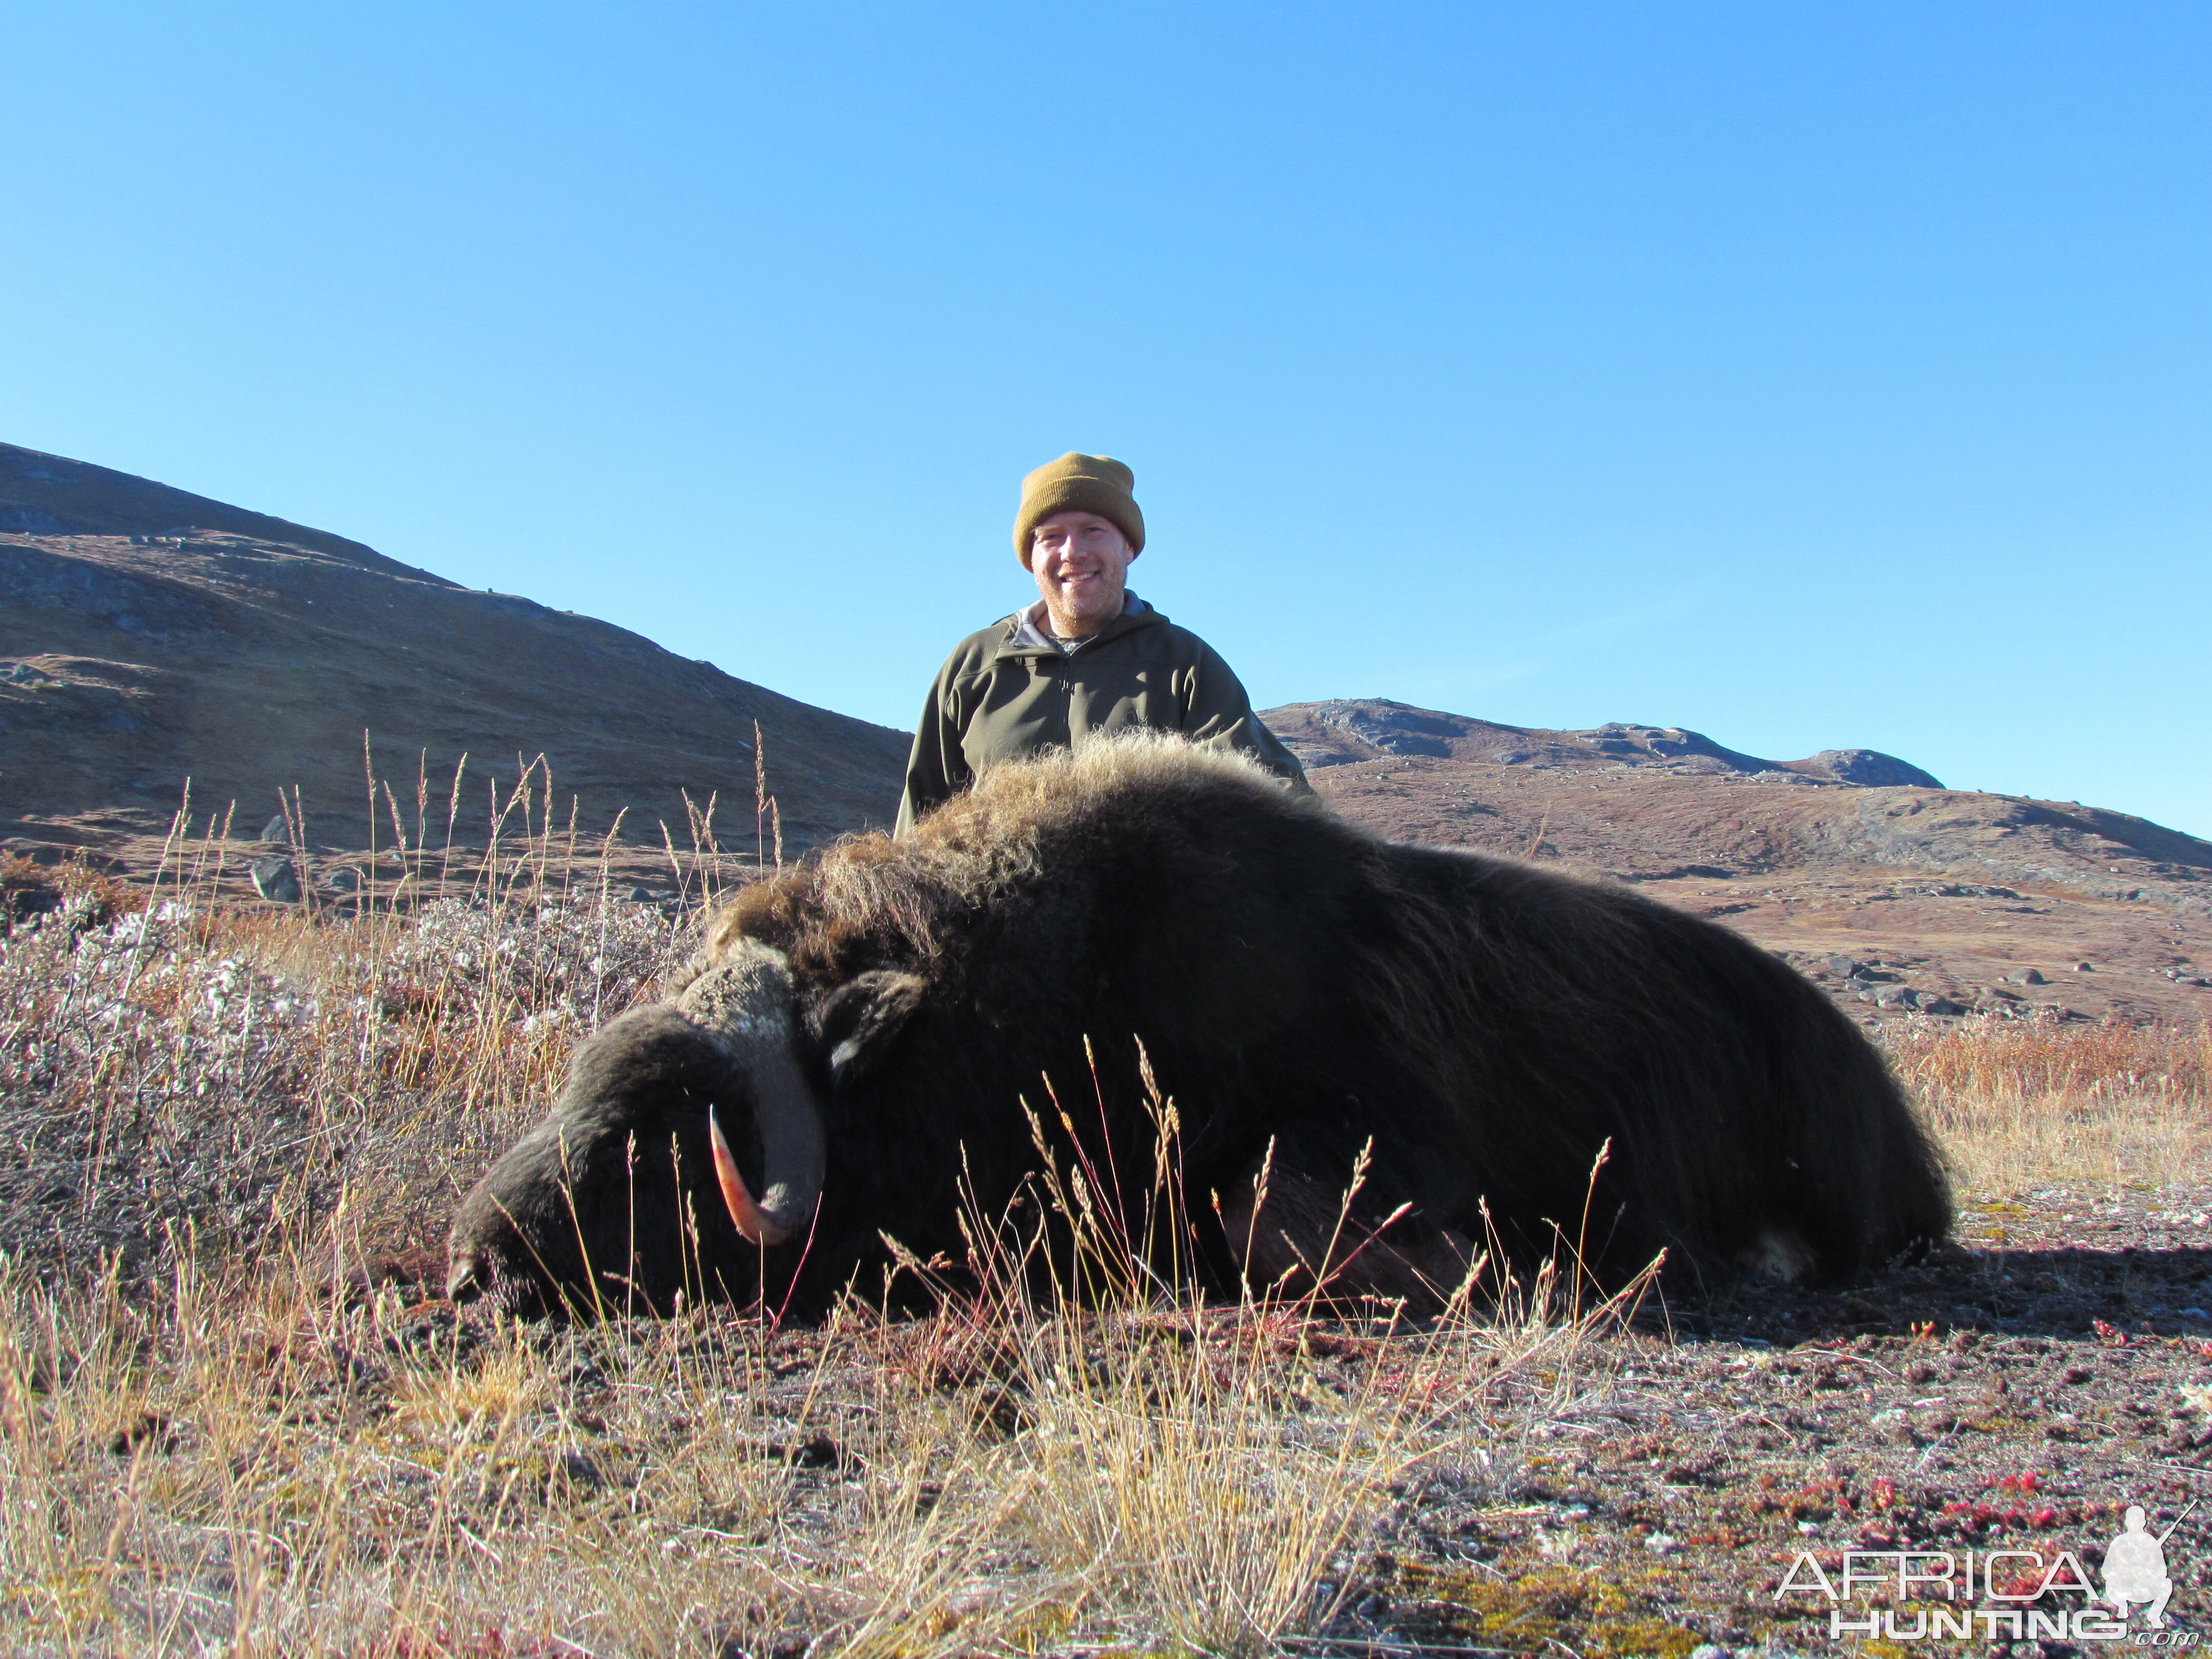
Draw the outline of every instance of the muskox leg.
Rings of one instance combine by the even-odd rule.
[[[1220,1196],[1219,1213],[1230,1255],[1252,1293],[1301,1296],[1318,1292],[1323,1300],[1401,1302],[1417,1311],[1433,1310],[1449,1300],[1467,1278],[1477,1255],[1470,1241],[1450,1229],[1429,1229],[1403,1210],[1376,1216],[1365,1202],[1355,1210],[1344,1190],[1262,1157],[1245,1167]]]
[[[1760,1231],[1751,1244],[1739,1253],[1735,1265],[1748,1277],[1783,1285],[1797,1284],[1811,1277],[1817,1264],[1814,1254],[1801,1231],[1790,1225],[1771,1224]]]

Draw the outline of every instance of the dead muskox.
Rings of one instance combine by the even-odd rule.
[[[1383,842],[1237,760],[1160,738],[1130,738],[997,769],[902,841],[863,836],[737,897],[666,1000],[617,1018],[581,1047],[554,1114],[510,1151],[468,1194],[453,1226],[453,1293],[495,1296],[516,1310],[671,1304],[680,1291],[817,1310],[896,1239],[921,1257],[961,1254],[960,1203],[998,1215],[1041,1164],[1024,1097],[1060,1133],[1041,1079],[1051,1079],[1091,1170],[1146,1181],[1156,1145],[1138,1046],[1179,1114],[1178,1158],[1206,1272],[1218,1283],[1320,1267],[1357,1161],[1371,1147],[1338,1259],[1361,1243],[1336,1289],[1425,1299],[1452,1285],[1474,1243],[1540,1257],[1565,1237],[1602,1282],[1619,1283],[1665,1249],[1670,1276],[1846,1279],[1946,1232],[1950,1206],[1939,1164],[1875,1049],[1792,969],[1730,932],[1620,890],[1480,855]],[[1266,1164],[1268,1200],[1253,1217],[1254,1175]]]

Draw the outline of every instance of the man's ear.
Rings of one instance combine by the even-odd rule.
[[[821,1041],[830,1051],[830,1081],[833,1091],[849,1079],[866,1073],[888,1054],[896,1036],[921,1005],[928,983],[918,975],[888,970],[873,970],[859,975],[829,995],[819,1006],[814,1019]]]

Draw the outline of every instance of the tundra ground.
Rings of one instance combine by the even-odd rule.
[[[1844,1549],[2074,1551],[2094,1574],[2130,1501],[2164,1527],[2212,1487],[2212,1049],[2202,1030],[1973,1018],[1883,1033],[1956,1167],[1963,1202],[1958,1239],[1931,1260],[1842,1293],[1749,1292],[1691,1306],[1647,1294],[1591,1306],[1566,1264],[1538,1283],[1480,1285],[1451,1318],[1418,1326],[1327,1318],[1298,1302],[1210,1308],[1133,1273],[1109,1237],[1094,1236],[1061,1302],[1017,1294],[1018,1243],[995,1234],[976,1289],[927,1319],[885,1320],[859,1299],[814,1331],[714,1311],[572,1330],[501,1323],[439,1299],[440,1242],[453,1197],[545,1104],[574,1036],[636,1000],[690,947],[690,920],[532,873],[526,848],[504,878],[404,914],[310,918],[209,904],[189,881],[149,896],[76,872],[56,908],[0,945],[0,1641],[7,1652],[374,1655],[959,1653],[1832,1650],[1826,1601],[1774,1592],[1801,1551],[1834,1575]],[[2200,1506],[2169,1540],[2177,1632],[2212,1626],[2212,1522]]]

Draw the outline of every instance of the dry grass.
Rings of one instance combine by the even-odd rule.
[[[1892,1059],[1952,1158],[1956,1179],[1972,1188],[2002,1194],[2061,1182],[2163,1187],[2212,1181],[2212,1028],[2134,1027],[2075,1022],[1974,1020],[1941,1029],[1917,1024],[1895,1030],[1887,1042]]]
[[[249,1250],[266,1231],[323,1219],[350,1183],[356,1226],[385,1250],[435,1246],[455,1176],[544,1109],[575,1032],[623,1010],[684,952],[685,945],[653,910],[590,902],[489,905],[442,900],[403,917],[378,913],[329,924],[288,913],[238,914],[165,898],[98,926],[72,906],[10,936],[0,956],[0,1250],[87,1276],[116,1256],[131,1278],[166,1261],[170,1226],[196,1226],[206,1247]]]
[[[1607,1386],[1613,1360],[1590,1339],[1622,1318],[1620,1304],[1585,1310],[1550,1279],[1425,1327],[1322,1325],[1299,1301],[1210,1308],[1139,1269],[1145,1254],[1065,1170],[1041,1194],[1076,1225],[1054,1297],[1031,1296],[1037,1241],[988,1218],[970,1217],[979,1286],[929,1319],[890,1322],[849,1303],[823,1331],[779,1331],[719,1315],[578,1330],[471,1325],[377,1277],[380,1260],[436,1249],[456,1188],[543,1108],[575,1035],[630,1004],[689,947],[688,930],[596,891],[498,887],[409,911],[320,918],[213,908],[186,878],[133,910],[90,884],[0,946],[0,1640],[8,1652],[430,1655],[1261,1651],[1320,1624],[1365,1570],[1375,1526],[1415,1478],[1510,1492],[1528,1447]],[[2204,1036],[1993,1024],[1899,1040],[1893,1048],[1968,1182],[1994,1185],[2071,1175],[2164,1182],[2201,1172],[2211,1055]],[[1135,1229],[1177,1224],[1176,1195],[1157,1182]]]
[[[850,1309],[826,1333],[774,1335],[759,1326],[696,1320],[561,1333],[502,1328],[477,1343],[385,1297],[347,1298],[296,1260],[275,1271],[216,1277],[188,1271],[150,1296],[0,1284],[0,1641],[12,1652],[556,1653],[708,1653],[805,1644],[857,1654],[1119,1644],[1249,1653],[1324,1614],[1364,1554],[1362,1534],[1417,1463],[1507,1477],[1530,1425],[1577,1396],[1578,1328],[1542,1322],[1415,1334],[1322,1335],[1285,1310],[1000,1310],[979,1324],[974,1307],[887,1328]],[[1305,1338],[1352,1357],[1318,1360]]]

